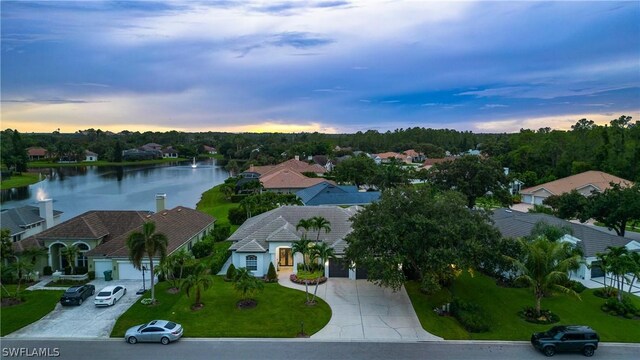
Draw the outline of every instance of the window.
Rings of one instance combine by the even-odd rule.
[[[248,255],[246,258],[246,268],[251,271],[256,271],[257,269],[257,256],[253,255]]]

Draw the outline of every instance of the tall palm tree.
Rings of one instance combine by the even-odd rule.
[[[335,258],[335,252],[334,248],[332,248],[326,243],[322,242],[320,243],[316,243],[314,247],[310,248],[315,258],[320,259],[322,266],[330,259]],[[315,303],[315,300],[320,281],[319,282],[319,278],[317,282],[316,280],[316,285],[314,291],[313,297],[310,303]]]
[[[151,295],[152,303],[155,303],[154,263],[153,260],[154,256],[160,255],[160,262],[166,257],[167,253],[168,238],[164,233],[155,233],[155,223],[150,221],[143,223],[142,232],[135,232],[130,235],[127,240],[127,246],[129,249],[129,257],[136,269],[142,269],[142,261],[146,254],[149,261],[151,285]]]
[[[635,281],[640,279],[640,253],[636,252],[629,252],[629,254],[628,255],[631,261],[631,268],[630,273],[633,275],[629,284],[629,291],[627,292],[631,293],[632,291],[633,285]]]
[[[65,248],[61,250],[62,255],[66,258],[68,266],[71,268],[71,274],[75,273],[74,272],[74,266],[79,249],[76,245],[70,245]]]
[[[604,290],[607,296],[610,296],[613,288],[613,280],[612,278],[612,282],[608,287],[607,284],[607,274],[610,270],[609,262],[609,258],[607,253],[597,253],[596,256],[597,261],[601,270],[603,271],[604,275],[603,283],[604,287]]]
[[[526,282],[532,288],[536,302],[535,310],[538,317],[541,313],[541,299],[549,292],[553,290],[572,295],[580,299],[579,295],[572,289],[559,285],[566,280],[568,271],[578,268],[582,258],[578,254],[572,253],[570,244],[565,242],[552,242],[542,236],[532,241],[520,240],[524,251],[522,260],[510,258],[521,273],[518,278]]]
[[[213,283],[213,278],[206,273],[206,267],[201,263],[195,270],[194,272],[185,278],[182,282],[182,287],[185,291],[188,297],[190,296],[191,292],[195,290],[195,301],[193,305],[194,308],[202,306],[201,299],[201,292],[205,291],[211,287]]]
[[[324,230],[326,234],[327,233],[331,232],[331,223],[323,217],[321,216],[316,216],[310,219],[311,223],[312,229],[318,231],[316,239],[316,242],[320,241],[319,240],[320,235],[320,231]]]
[[[628,281],[627,274],[633,270],[633,260],[628,256],[630,251],[625,247],[610,247],[606,247],[609,251],[607,255],[609,262],[609,268],[612,275],[616,282],[617,296],[618,301],[622,302],[622,295],[625,281]]]

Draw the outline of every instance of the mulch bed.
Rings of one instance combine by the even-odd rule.
[[[202,310],[200,309],[204,308],[204,304],[202,303],[198,304],[196,304],[191,306],[191,310],[195,311]]]
[[[0,306],[2,307],[6,307],[11,306],[18,305],[24,302],[23,300],[18,298],[12,297],[4,297],[6,298],[2,298],[0,302],[1,304]]]
[[[257,305],[257,301],[256,301],[252,299],[248,299],[246,300],[241,300],[236,303],[237,308],[242,309],[248,309],[255,308]]]

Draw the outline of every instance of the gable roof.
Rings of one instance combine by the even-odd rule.
[[[27,151],[28,156],[46,156],[47,154],[47,150],[41,147],[30,147],[26,149]]]
[[[572,232],[570,235],[580,240],[579,243],[583,251],[584,257],[592,257],[599,253],[607,252],[607,246],[624,246],[634,240],[624,237],[620,237],[598,229],[592,226],[570,222],[550,215],[538,213],[528,213],[520,212],[502,208],[504,209],[496,209],[492,215],[495,225],[504,237],[520,237],[529,236],[536,223],[540,222],[544,222],[550,225],[571,228]]]
[[[296,226],[301,219],[306,219],[316,216],[321,216],[331,223],[331,231],[327,233],[320,231],[320,240],[331,246],[339,243],[351,230],[351,223],[350,219],[357,211],[357,207],[344,208],[333,206],[317,206],[312,207],[298,206],[283,206],[250,218],[227,239],[235,243],[231,245],[230,250],[244,252],[266,252],[269,248],[268,242],[290,242],[300,239],[304,233],[303,229],[297,230]],[[316,240],[318,231],[309,231],[307,235],[309,239]],[[346,243],[336,247],[336,253],[343,254]],[[248,249],[257,250],[256,244],[265,250],[259,251],[248,251]]]
[[[39,208],[35,206],[27,205],[21,207],[6,209],[2,209],[0,216],[0,226],[4,229],[9,229],[12,236],[26,231],[27,226],[45,221],[45,219],[40,216]],[[62,212],[54,209],[53,214],[54,218],[59,216]]]
[[[269,173],[260,177],[260,181],[265,189],[289,189],[298,188],[300,189],[305,188],[324,182],[334,183],[335,182],[321,178],[310,178],[305,176],[299,172],[291,169],[283,168]]]
[[[633,182],[621,178],[604,172],[591,170],[593,171],[588,171],[535,186],[523,189],[519,193],[529,195],[539,190],[544,189],[554,195],[560,195],[569,192],[574,189],[578,190],[590,185],[596,187],[600,192],[610,188],[610,182],[621,184],[622,187],[632,186]]]
[[[340,186],[325,182],[297,191],[296,195],[300,198],[304,205],[310,206],[323,205],[364,205],[379,200],[381,193],[376,191],[374,192],[359,192],[356,186]]]
[[[262,176],[284,169],[294,170],[300,173],[309,172],[320,174],[328,172],[324,167],[318,164],[309,164],[306,162],[294,159],[291,159],[276,165],[259,166],[255,166],[251,165],[247,172],[254,172],[258,173]]]
[[[92,256],[128,257],[129,251],[126,245],[126,241],[130,234],[141,231],[144,222],[151,221],[155,222],[156,228],[156,233],[163,233],[168,237],[167,253],[170,254],[198,234],[203,230],[215,222],[215,218],[207,214],[185,207],[179,206],[170,210],[164,210],[158,213],[145,216],[144,221],[135,227],[112,238],[108,241],[103,242],[93,249],[87,252],[87,255]]]

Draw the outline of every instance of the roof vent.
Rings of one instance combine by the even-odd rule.
[[[169,213],[165,211],[165,212],[162,213],[162,216],[165,216]]]
[[[148,214],[147,213],[146,218],[150,218],[152,216]]]
[[[182,208],[178,208],[177,211],[177,212],[181,212],[182,210]]]

